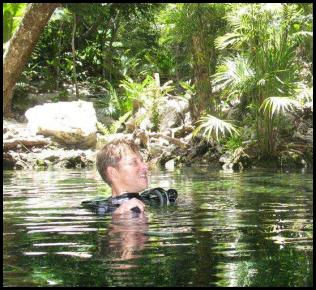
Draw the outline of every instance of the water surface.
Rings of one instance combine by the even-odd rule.
[[[102,181],[95,170],[14,171],[4,171],[3,223],[4,227],[3,244],[3,286],[313,286],[313,190],[312,173],[264,171],[256,170],[229,173],[202,168],[186,168],[171,172],[157,170],[152,172],[151,187],[176,188],[180,196],[176,205],[162,208],[147,208],[143,215],[136,214],[114,219],[110,216],[98,216],[80,206],[81,201],[111,194],[110,190]]]

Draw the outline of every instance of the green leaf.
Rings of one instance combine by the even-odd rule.
[[[227,33],[224,35],[217,38],[216,37],[215,43],[215,47],[221,50],[222,50],[231,45],[233,45],[239,41],[242,36],[242,34],[233,32],[234,33]]]
[[[225,136],[226,131],[231,135],[235,134],[239,135],[239,132],[235,126],[229,122],[224,120],[222,120],[216,117],[211,115],[208,115],[203,117],[198,121],[197,122],[198,126],[193,132],[194,137],[196,134],[202,130],[204,130],[202,134],[206,137],[207,140],[210,140],[211,136],[217,140],[218,141],[220,135]]]
[[[288,97],[269,97],[264,100],[261,105],[259,109],[259,111],[263,111],[264,114],[267,114],[272,120],[274,113],[275,115],[280,114],[284,114],[288,112],[294,111],[297,109],[301,109],[301,103],[296,100],[292,98]]]

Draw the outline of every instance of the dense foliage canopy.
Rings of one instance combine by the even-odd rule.
[[[189,103],[192,120],[196,128],[195,134],[203,133],[208,139],[219,140],[232,148],[236,148],[247,142],[256,143],[262,154],[272,156],[284,148],[286,138],[295,128],[294,123],[288,120],[287,112],[297,117],[307,103],[312,102],[312,40],[313,20],[311,3],[294,4],[198,3],[156,4],[83,3],[79,4],[65,4],[54,13],[34,50],[20,81],[37,82],[44,81],[47,87],[53,89],[62,89],[65,83],[87,82],[98,87],[106,88],[107,93],[99,96],[101,103],[108,108],[108,114],[118,119],[135,110],[135,102],[142,104],[145,91],[155,83],[154,73],[159,73],[161,83],[168,83],[168,92],[186,98]],[[3,7],[4,25],[3,43],[10,39],[26,4],[7,3]],[[157,103],[155,94],[146,94],[147,98],[151,99],[150,107],[153,111]],[[156,119],[155,131],[159,128],[159,120]]]

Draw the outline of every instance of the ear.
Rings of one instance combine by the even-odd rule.
[[[108,166],[106,170],[107,172],[108,179],[112,182],[113,181],[117,178],[118,173],[116,168],[111,166]]]

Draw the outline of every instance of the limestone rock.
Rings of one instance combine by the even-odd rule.
[[[95,111],[92,102],[80,101],[68,102],[48,103],[36,106],[26,111],[25,115],[28,121],[28,126],[34,133],[53,137],[56,141],[64,145],[72,145],[82,149],[86,148],[95,147],[96,143],[96,134],[97,130],[96,125],[97,120]]]
[[[160,130],[162,131],[184,124],[187,117],[185,113],[187,112],[189,108],[188,106],[188,102],[178,99],[167,99],[162,105],[161,111],[160,114]]]

